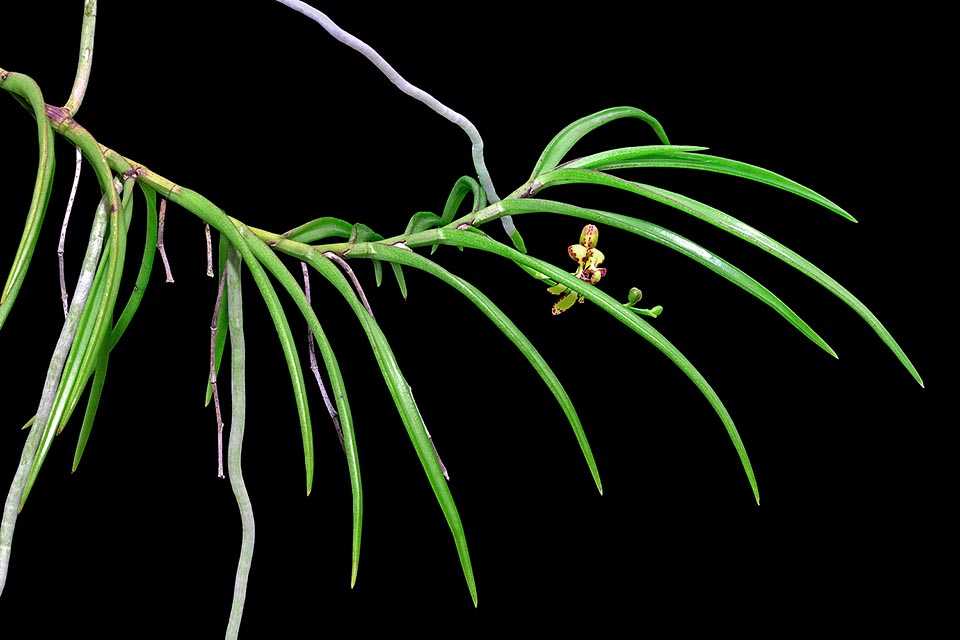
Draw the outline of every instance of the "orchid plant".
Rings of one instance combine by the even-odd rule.
[[[924,384],[916,368],[881,321],[847,289],[802,256],[758,229],[704,202],[633,178],[638,171],[654,168],[690,169],[760,183],[814,203],[847,220],[855,219],[831,200],[789,178],[750,164],[705,153],[705,147],[672,144],[657,118],[636,107],[615,107],[588,114],[560,130],[533,164],[529,179],[499,199],[484,163],[482,139],[473,124],[400,76],[379,54],[307,4],[293,0],[279,0],[318,23],[334,37],[364,55],[400,89],[462,128],[470,138],[475,174],[457,179],[441,212],[415,212],[400,233],[375,230],[366,225],[331,216],[317,217],[289,230],[267,230],[248,225],[200,193],[99,142],[77,119],[92,67],[97,0],[85,0],[79,62],[73,92],[64,106],[48,105],[39,86],[27,75],[0,68],[0,87],[23,106],[37,124],[39,159],[36,181],[23,232],[0,298],[0,328],[12,312],[24,285],[50,201],[55,166],[53,138],[60,136],[77,149],[77,176],[83,161],[94,171],[102,196],[92,211],[88,246],[71,295],[67,295],[67,274],[61,276],[65,318],[34,416],[29,420],[21,458],[4,505],[0,539],[0,593],[7,574],[15,525],[52,446],[87,397],[79,423],[73,465],[80,464],[94,423],[113,350],[134,320],[159,256],[171,280],[162,238],[168,203],[177,205],[203,222],[209,233],[209,270],[220,282],[211,325],[207,402],[213,404],[221,445],[224,431],[230,439],[219,457],[219,474],[229,479],[243,519],[243,540],[227,637],[237,637],[254,547],[254,515],[240,467],[247,400],[244,328],[244,281],[250,277],[275,326],[298,410],[306,493],[311,493],[314,478],[313,421],[306,393],[310,383],[320,388],[327,417],[339,436],[352,488],[351,586],[358,577],[363,506],[360,458],[347,386],[327,331],[311,300],[316,276],[348,304],[365,337],[453,537],[467,588],[475,605],[478,594],[465,529],[448,483],[449,476],[390,343],[389,328],[379,323],[351,263],[370,262],[378,287],[386,264],[405,298],[407,269],[427,273],[473,304],[519,350],[562,408],[598,491],[603,492],[599,471],[578,413],[564,385],[530,339],[485,293],[431,257],[442,244],[498,256],[505,270],[521,271],[553,296],[552,314],[577,313],[576,304],[589,302],[663,353],[702,394],[727,432],[757,504],[760,492],[750,459],[733,420],[717,393],[691,361],[655,325],[664,307],[639,308],[640,287],[610,292],[604,281],[610,262],[597,247],[600,231],[617,230],[670,249],[752,295],[820,349],[836,358],[834,350],[796,313],[764,285],[719,254],[673,231],[631,215],[588,207],[543,196],[560,185],[594,185],[643,198],[708,223],[788,264],[843,302],[869,326],[918,384]],[[515,219],[533,213],[575,219],[583,226],[579,241],[538,258],[528,252]],[[621,146],[582,156],[570,154],[575,145],[590,133],[626,118],[646,123],[659,143]],[[135,256],[128,231],[135,215],[146,220],[141,252]],[[135,290],[125,297],[120,288],[121,277],[139,259]],[[222,417],[220,398],[226,356],[230,419]],[[309,326],[308,341],[297,340],[291,327],[298,322]],[[293,319],[283,305],[292,302],[300,316]],[[572,274],[563,252],[577,264]],[[549,305],[550,295],[530,304]]]

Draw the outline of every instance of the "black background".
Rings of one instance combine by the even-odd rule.
[[[945,228],[956,212],[937,151],[948,144],[933,15],[874,15],[871,27],[830,14],[758,14],[582,6],[569,12],[522,4],[434,8],[337,6],[323,7],[341,26],[377,48],[406,78],[473,120],[485,138],[487,163],[502,196],[523,183],[546,142],[568,122],[602,108],[631,104],[658,118],[673,141],[778,171],[834,200],[860,220],[856,226],[804,200],[730,177],[662,170],[638,177],[705,201],[771,234],[828,272],[872,309],[906,350],[928,385],[921,389],[862,321],[829,293],[756,249],[657,204],[596,189],[544,194],[657,221],[726,256],[778,293],[836,349],[835,361],[742,291],[665,249],[609,229],[600,235],[609,270],[603,288],[620,297],[633,285],[666,311],[654,324],[694,362],[725,401],[750,452],[762,495],[757,507],[723,427],[699,392],[660,353],[589,304],[551,318],[552,295],[512,266],[494,257],[442,248],[434,258],[485,291],[526,332],[568,387],[593,445],[606,493],[599,497],[561,410],[523,358],[494,327],[446,286],[408,270],[409,300],[403,301],[389,276],[377,290],[368,264],[355,265],[447,466],[472,553],[480,599],[474,610],[445,524],[362,334],[346,305],[328,292],[318,310],[341,362],[356,420],[366,502],[357,588],[350,590],[350,493],[345,464],[315,389],[311,389],[316,451],[315,490],[306,498],[297,415],[275,332],[252,284],[246,289],[249,411],[243,467],[257,518],[257,542],[244,622],[247,638],[328,629],[347,621],[357,630],[491,631],[509,625],[552,632],[580,623],[602,630],[701,626],[766,630],[830,621],[851,626],[932,621],[947,601],[936,584],[954,563],[943,542],[954,473],[947,438],[957,419],[933,408],[952,378],[944,372],[956,338],[941,329],[948,305]],[[280,232],[325,214],[365,222],[384,235],[399,234],[414,211],[439,211],[455,179],[473,172],[467,139],[459,129],[397,91],[368,62],[301,16],[271,1],[240,11],[237,3],[100,3],[92,81],[77,119],[102,143],[207,197],[248,224]],[[167,245],[177,283],[164,284],[159,259],[138,316],[113,356],[98,421],[78,473],[68,473],[79,419],[58,439],[19,521],[0,619],[46,635],[68,629],[118,638],[184,630],[202,638],[221,634],[228,614],[241,528],[229,485],[216,479],[214,410],[203,406],[210,318],[217,283],[204,276],[203,227],[188,211],[168,210]],[[12,477],[62,315],[56,273],[57,233],[72,173],[73,149],[59,141],[57,186],[27,285],[0,336],[3,375],[0,474]],[[4,19],[0,66],[37,79],[49,103],[64,104],[73,80],[81,3],[66,12],[39,5]],[[0,100],[2,263],[11,262],[33,186],[35,129],[30,116],[9,98]],[[563,249],[579,236],[580,221],[531,214],[516,220],[532,254],[572,269]],[[574,153],[656,142],[644,124],[618,122],[584,140]],[[87,170],[67,247],[68,268],[75,275],[98,190]],[[141,227],[133,228],[130,257],[139,256]]]

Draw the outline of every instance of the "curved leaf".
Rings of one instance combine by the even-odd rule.
[[[598,172],[583,170],[581,175],[587,180],[625,190],[640,195],[690,214],[730,233],[758,247],[796,269],[822,286],[843,301],[868,324],[918,383],[923,387],[923,382],[918,372],[903,350],[875,315],[851,293],[824,272],[795,252],[754,228],[719,210],[677,193],[640,183],[630,181]]]
[[[39,86],[29,77],[19,73],[9,73],[0,79],[0,84],[5,89],[23,98],[29,103],[37,124],[38,134],[39,156],[35,185],[22,236],[16,252],[12,266],[0,297],[0,329],[4,325],[22,285],[36,246],[52,189],[55,165],[55,159],[52,127],[45,114],[45,103]]]
[[[466,195],[473,194],[473,200],[470,211],[473,212],[478,211],[486,206],[486,197],[484,191],[476,180],[467,176],[463,176],[456,182],[449,195],[442,212],[440,224],[442,226],[448,224],[454,219],[455,215]]]
[[[305,261],[331,282],[349,304],[358,318],[369,340],[382,374],[430,484],[452,533],[467,585],[475,606],[477,602],[477,593],[472,566],[460,516],[409,385],[404,378],[386,338],[378,324],[368,312],[345,277],[331,261],[315,250],[302,251],[302,247],[286,247],[282,241],[277,247]]]
[[[124,197],[121,205],[112,209],[109,215],[110,225],[108,240],[97,268],[89,298],[82,309],[77,331],[51,406],[27,479],[21,502],[22,507],[38,475],[56,434],[61,432],[79,401],[80,397],[102,354],[109,354],[106,348],[113,325],[113,313],[119,292],[120,275],[124,264],[126,245],[126,221],[132,205],[133,178],[129,178],[123,183]],[[90,398],[94,403],[98,402],[99,396],[95,395]]]
[[[158,233],[158,217],[156,203],[156,192],[146,185],[139,183],[140,188],[146,200],[146,229],[140,270],[136,279],[133,290],[111,333],[110,348],[114,347],[122,336],[139,307],[149,281],[156,252],[156,245]]]
[[[569,151],[583,136],[601,126],[618,119],[628,117],[641,119],[652,127],[660,140],[665,145],[670,145],[669,141],[662,127],[657,120],[642,110],[631,107],[616,107],[597,112],[573,122],[558,133],[546,147],[535,165],[530,179],[534,180],[544,173],[553,169],[559,164]]]
[[[105,381],[109,353],[116,346],[138,309],[148,284],[156,251],[156,244],[158,233],[158,218],[156,204],[156,192],[142,183],[138,185],[145,196],[147,208],[145,241],[140,269],[131,294],[110,335],[106,350],[101,355],[94,372],[94,378],[80,431],[72,465],[71,472],[76,472],[90,434]],[[125,207],[125,212],[132,212],[132,204]],[[130,225],[130,220],[127,216],[126,225]]]
[[[608,170],[628,168],[676,168],[697,169],[730,175],[762,183],[807,199],[828,209],[853,222],[858,222],[855,218],[835,203],[816,192],[788,178],[769,170],[746,163],[720,157],[689,152],[699,150],[694,147],[661,147],[662,151],[651,153],[645,152],[646,147],[633,147],[618,149],[578,159],[565,164],[564,168],[575,168],[601,170]]]
[[[71,469],[71,473],[76,472],[89,438],[96,415],[104,386],[109,362],[108,352],[105,350],[101,355],[96,367],[82,424],[79,433]]]
[[[291,297],[310,327],[324,361],[330,382],[332,395],[336,403],[343,437],[343,442],[351,484],[353,515],[353,534],[351,586],[355,585],[358,568],[363,508],[362,487],[355,433],[351,411],[341,373],[336,357],[319,321],[302,288],[270,248],[254,235],[247,232],[246,227],[240,227],[247,246],[257,259],[270,271]]]
[[[815,344],[834,357],[836,353],[813,329],[776,295],[756,280],[732,264],[703,247],[672,231],[640,219],[558,202],[531,198],[529,199],[504,201],[504,209],[516,215],[538,211],[562,214],[601,223],[627,231],[654,241],[692,259],[741,288],[769,306]]]
[[[414,252],[388,246],[370,244],[367,252],[350,252],[355,256],[377,255],[390,262],[399,262],[425,271],[445,282],[464,295],[505,334],[527,359],[553,394],[570,423],[599,492],[603,493],[602,485],[593,455],[587,438],[572,402],[558,378],[534,346],[513,322],[488,298],[479,289],[430,260]]]
[[[347,239],[353,234],[353,225],[339,218],[327,217],[322,217],[306,223],[283,234],[283,238],[305,243],[309,243],[333,237]]]
[[[277,257],[242,224],[237,224],[236,228],[242,243],[235,246],[243,257],[262,295],[275,326],[290,376],[301,429],[306,475],[306,495],[310,495],[314,473],[314,456],[311,420],[306,394],[306,387],[301,366],[288,320],[272,284],[263,270],[261,263],[269,269],[275,265],[271,259]],[[281,264],[282,271],[292,277]],[[274,272],[275,277],[282,277],[280,273]]]
[[[105,234],[108,225],[110,196],[105,192],[96,210],[87,247],[69,311],[48,368],[40,403],[21,455],[21,462],[4,507],[3,519],[13,518],[23,508],[45,458],[45,454],[37,457],[44,445],[47,449],[56,432],[56,423],[51,418],[56,398],[63,384],[63,371],[77,338],[81,321],[87,310],[100,304],[93,291]],[[0,564],[5,564],[4,545],[0,545]],[[0,571],[0,579],[4,578],[4,571]],[[10,541],[5,541],[8,550]]]
[[[439,226],[442,218],[431,212],[422,211],[414,214],[409,221],[403,235],[408,235]]]
[[[81,339],[75,343],[65,369],[65,377],[70,383],[62,388],[69,388],[69,393],[59,392],[54,407],[53,418],[57,424],[56,433],[61,433],[79,402],[88,380],[102,361],[108,358],[113,345],[115,326],[111,326],[113,308],[108,312],[101,309],[95,310],[88,306],[81,318],[80,331]],[[112,263],[109,259],[113,247],[113,243],[106,246],[94,283],[92,295],[115,307],[119,291],[118,282],[114,283],[110,292],[106,289],[111,283],[109,269]],[[122,197],[119,219],[121,223],[121,233],[125,236],[132,217],[134,178],[129,178],[121,185]],[[120,318],[127,323],[140,301],[135,291],[131,301],[134,305],[126,318]],[[99,395],[90,397],[89,401],[98,401]],[[121,260],[117,268],[121,270],[125,261]],[[97,409],[93,406],[90,416],[95,415]],[[111,302],[106,295],[114,297]],[[119,276],[114,275],[113,279],[118,280]],[[90,346],[85,345],[88,339]]]
[[[499,255],[516,263],[545,274],[553,280],[568,287],[592,302],[652,344],[672,361],[698,388],[719,416],[737,452],[756,500],[759,504],[759,494],[753,469],[743,443],[731,417],[716,393],[690,361],[671,343],[647,322],[603,291],[546,262],[516,251],[488,237],[463,231],[441,229],[436,231],[439,240],[445,244],[479,249]]]
[[[221,303],[216,320],[216,328],[213,341],[214,345],[214,375],[219,375],[220,368],[229,330],[229,321],[228,304]],[[223,278],[226,267],[226,262],[232,246],[225,234],[220,233],[218,243],[218,265],[217,274],[218,282]],[[213,388],[210,374],[208,370],[205,375],[206,385],[204,407],[208,406],[213,396]]]

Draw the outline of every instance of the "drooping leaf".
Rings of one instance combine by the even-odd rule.
[[[355,584],[358,569],[363,507],[362,486],[353,419],[340,368],[330,343],[302,288],[270,248],[255,236],[244,232],[246,247],[273,275],[290,296],[309,326],[325,364],[331,387],[331,394],[336,404],[343,436],[343,443],[351,484],[353,511],[353,540],[351,586]],[[309,248],[306,254],[299,254],[299,258],[304,262],[310,263],[309,257],[315,252]],[[295,243],[281,240],[280,245]],[[296,242],[299,247],[306,246]]]
[[[759,494],[753,469],[741,438],[731,417],[716,393],[690,361],[670,342],[647,322],[600,289],[578,279],[551,264],[519,252],[488,237],[457,230],[441,229],[436,232],[440,241],[446,244],[478,249],[499,255],[528,268],[545,274],[554,281],[565,285],[602,309],[649,342],[670,359],[696,386],[714,409],[724,426],[739,457],[756,500],[759,504]]]
[[[693,199],[671,191],[598,172],[583,170],[579,175],[586,181],[622,189],[651,199],[694,216],[730,233],[763,250],[796,269],[822,286],[843,301],[868,324],[918,383],[923,386],[922,378],[903,350],[875,315],[851,293],[823,271],[795,252],[751,226],[721,211]],[[510,210],[505,206],[504,211]]]
[[[263,298],[276,329],[288,370],[298,414],[303,445],[307,496],[311,492],[314,473],[314,456],[311,420],[303,373],[292,332],[284,310],[273,286],[263,269],[263,266],[273,266],[274,253],[249,231],[244,225],[240,224],[236,228],[241,244],[234,245],[243,257]],[[281,269],[292,278],[286,268],[281,265]]]
[[[386,338],[378,324],[369,313],[345,277],[330,260],[318,252],[312,251],[303,254],[296,254],[298,258],[304,260],[331,282],[349,304],[358,318],[367,336],[385,381],[430,484],[451,530],[469,591],[475,605],[477,601],[476,585],[461,519],[410,388],[402,373]]]
[[[391,262],[399,262],[422,270],[436,277],[461,293],[497,326],[527,359],[553,394],[569,421],[598,490],[602,494],[602,485],[591,449],[581,423],[572,402],[561,383],[547,363],[526,336],[516,326],[490,299],[474,286],[430,260],[414,252],[383,245],[371,245],[369,254],[358,253],[358,255],[378,255]],[[464,349],[464,356],[470,356],[472,352],[468,347]]]
[[[554,201],[533,198],[505,201],[504,208],[516,215],[538,211],[568,215],[618,228],[651,240],[669,248],[695,261],[741,288],[769,306],[806,337],[833,357],[837,357],[836,353],[812,328],[778,297],[763,285],[729,262],[705,248],[670,230],[640,219]]]
[[[54,141],[53,130],[45,114],[45,103],[39,86],[29,77],[19,73],[8,73],[3,80],[3,88],[25,99],[32,111],[37,124],[38,134],[39,157],[35,185],[22,236],[10,271],[0,297],[0,329],[4,325],[24,281],[40,232],[52,189],[55,166]]]

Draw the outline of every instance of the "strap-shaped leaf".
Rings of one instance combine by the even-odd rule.
[[[46,105],[44,112],[54,130],[75,144],[92,167],[104,195],[96,219],[103,208],[109,220],[109,250],[104,252],[104,264],[102,294],[92,295],[91,289],[96,278],[86,278],[100,261],[100,233],[93,231],[68,317],[51,360],[35,421],[22,452],[21,463],[4,507],[4,520],[14,516],[7,511],[19,492],[17,512],[23,507],[58,427],[58,419],[53,414],[58,397],[67,398],[78,392],[75,387],[84,385],[92,371],[93,363],[113,326],[113,313],[118,293],[126,246],[126,228],[121,211],[121,204],[104,149],[88,132],[60,109]],[[76,332],[83,316],[92,317],[93,329],[88,335],[91,339],[78,348],[76,344]],[[68,350],[90,364],[81,374],[75,369],[63,375]],[[7,80],[13,74],[0,74],[0,82]],[[6,560],[0,556],[0,566]],[[6,572],[0,567],[0,576]],[[119,160],[129,166],[119,155]]]
[[[240,227],[248,247],[254,255],[273,275],[289,295],[303,316],[311,330],[326,367],[331,387],[331,393],[337,405],[344,442],[343,442],[351,484],[353,507],[353,533],[351,587],[355,584],[358,568],[363,509],[362,486],[353,419],[342,376],[335,354],[317,317],[298,282],[269,247],[244,227]],[[281,244],[304,246],[304,245],[281,240]]]
[[[553,169],[560,163],[570,150],[582,137],[599,127],[621,118],[638,118],[650,125],[664,145],[670,145],[669,141],[662,127],[657,120],[642,110],[632,107],[616,107],[597,112],[573,122],[556,135],[545,148],[534,167],[530,180],[534,180],[544,173]]]
[[[102,353],[96,367],[84,417],[79,434],[71,471],[76,472],[87,443],[97,411],[99,401],[105,381],[109,353],[116,345],[129,325],[139,306],[148,285],[156,251],[156,244],[158,233],[158,219],[156,203],[156,192],[140,182],[139,186],[146,199],[146,229],[141,267],[131,294],[123,310],[110,335],[106,352]],[[124,210],[132,214],[132,201]],[[130,221],[128,217],[126,223],[129,228]]]
[[[531,342],[509,318],[486,296],[474,286],[425,257],[413,252],[394,247],[378,245],[365,245],[369,253],[364,253],[362,249],[350,254],[358,256],[381,256],[385,261],[398,262],[423,270],[448,284],[461,293],[495,324],[526,358],[553,394],[569,421],[599,492],[603,492],[602,485],[592,451],[574,406],[563,386],[552,370]]]
[[[353,225],[339,218],[327,217],[322,217],[306,223],[283,234],[283,238],[305,243],[309,243],[330,238],[349,238],[353,232]]]
[[[65,378],[70,380],[76,377],[76,384],[64,385],[63,390],[69,387],[69,393],[59,392],[54,408],[53,419],[57,423],[56,432],[61,433],[79,402],[88,379],[92,376],[100,361],[108,357],[113,344],[113,327],[109,325],[109,318],[101,311],[95,314],[93,309],[88,307],[81,321],[80,331],[81,341],[90,340],[91,348],[83,347],[75,343],[65,369]],[[112,262],[109,258],[114,244],[110,243],[105,248],[94,284],[93,294],[99,300],[108,295],[119,295],[119,289],[115,286],[110,294],[106,288],[111,282],[108,271]],[[131,220],[134,198],[134,178],[129,178],[122,185],[122,198],[120,215],[121,231],[125,236]],[[122,260],[119,269],[124,265]],[[98,400],[91,396],[90,400]]]
[[[834,357],[836,353],[812,328],[778,297],[763,285],[737,267],[705,248],[666,228],[635,218],[593,209],[584,208],[560,202],[532,198],[523,200],[512,199],[503,203],[504,209],[516,215],[535,212],[546,212],[568,215],[618,228],[654,241],[692,259],[741,288],[769,306],[815,344]]]
[[[440,226],[448,224],[453,220],[463,201],[468,194],[473,194],[473,200],[470,211],[473,212],[478,211],[486,206],[486,197],[479,183],[474,179],[468,176],[462,176],[454,185],[447,199],[442,212]]]
[[[604,173],[585,170],[569,170],[580,172],[584,182],[590,182],[625,190],[651,199],[699,218],[738,237],[776,257],[796,269],[822,286],[843,301],[868,324],[918,383],[923,387],[923,382],[918,372],[903,350],[875,315],[851,293],[823,271],[795,252],[751,226],[719,210],[677,193],[649,185],[626,180]]]
[[[485,207],[487,203],[486,196],[480,184],[474,179],[468,176],[462,176],[455,184],[450,193],[444,207],[439,226],[444,226],[452,222],[463,201],[468,194],[473,194],[473,200],[470,211],[475,212]],[[522,238],[511,222],[505,226],[515,245],[519,244],[518,249],[525,252]],[[431,249],[431,256],[436,250],[439,245],[433,245]]]
[[[756,500],[759,504],[759,494],[753,469],[741,438],[731,417],[716,393],[690,361],[671,343],[647,322],[603,291],[580,280],[549,263],[518,252],[488,237],[463,231],[442,229],[435,231],[442,243],[483,250],[502,256],[518,264],[545,274],[554,281],[567,286],[598,306],[649,342],[670,359],[698,388],[719,416],[737,452]]]
[[[90,308],[97,307],[100,303],[93,290],[105,235],[110,216],[109,209],[110,195],[104,194],[95,213],[87,246],[71,305],[48,369],[41,400],[21,456],[21,462],[14,480],[4,508],[4,520],[15,519],[16,515],[23,507],[42,465],[45,455],[38,456],[45,443],[48,449],[56,431],[56,423],[50,420],[58,393],[63,385],[63,372],[72,349],[76,344],[82,318]],[[5,561],[2,550],[0,552],[0,561]]]
[[[441,218],[434,213],[424,211],[415,213],[408,222],[404,235],[408,235],[439,226],[441,222]]]
[[[50,412],[43,426],[43,430],[26,483],[21,503],[21,508],[27,498],[52,444],[54,436],[62,430],[77,404],[81,395],[103,352],[109,353],[107,346],[113,326],[113,314],[119,291],[120,276],[124,263],[126,244],[126,220],[129,216],[132,203],[133,179],[129,178],[124,184],[124,202],[110,211],[109,243],[105,247],[95,275],[89,301],[83,308],[80,318],[77,336],[74,340],[55,394]],[[97,159],[105,165],[97,145]],[[86,141],[90,147],[92,138]],[[109,192],[106,198],[112,199]]]
[[[242,224],[237,223],[235,227],[241,242],[235,245],[243,257],[260,291],[276,329],[290,377],[300,424],[306,474],[306,492],[308,496],[311,492],[314,472],[314,456],[312,430],[310,413],[306,395],[306,388],[302,368],[291,329],[282,305],[272,284],[264,271],[263,266],[270,268],[275,255]],[[283,272],[290,275],[281,265]]]
[[[39,443],[45,432],[50,430],[49,417],[67,355],[75,336],[80,314],[87,304],[109,215],[109,203],[117,200],[109,194],[104,194],[94,216],[90,237],[75,290],[73,300],[48,366],[40,402],[22,450],[19,463],[3,506],[2,521],[0,528],[0,593],[7,578],[12,541],[16,520],[29,492],[28,480],[34,466],[35,455],[39,447]]]
[[[109,351],[105,350],[101,355],[96,368],[91,386],[84,416],[78,436],[71,472],[75,472],[83,455],[95,420],[106,378],[109,361]]]
[[[52,189],[55,166],[54,141],[53,130],[45,114],[45,103],[39,86],[29,77],[19,73],[8,73],[0,77],[0,86],[14,94],[26,100],[32,110],[38,131],[39,157],[35,185],[22,236],[12,266],[0,297],[0,329],[4,325],[24,281],[40,232]]]
[[[386,338],[378,324],[368,312],[344,276],[331,261],[318,252],[311,250],[305,252],[295,247],[286,247],[290,253],[307,262],[334,285],[355,312],[367,336],[385,381],[430,484],[452,533],[468,588],[475,606],[477,602],[476,584],[461,519],[410,388],[402,373]],[[277,248],[285,251],[282,241]]]
[[[350,238],[352,242],[371,242],[383,240],[383,236],[375,232],[366,225],[359,223],[354,225],[352,234]],[[404,276],[399,265],[393,264],[392,268],[403,298],[406,299],[408,294]],[[376,285],[378,288],[382,282],[382,268],[379,260],[373,260],[372,262],[374,269]],[[411,225],[415,221],[411,218]],[[428,214],[431,215],[435,217],[435,214]]]
[[[114,347],[122,336],[138,309],[149,283],[156,252],[156,245],[158,234],[158,216],[156,202],[156,192],[142,183],[138,183],[146,201],[146,228],[140,268],[133,289],[127,302],[111,333],[110,349]],[[126,224],[129,228],[129,219]]]
[[[651,158],[671,158],[682,152],[693,152],[704,151],[708,147],[681,145],[644,145],[612,149],[569,160],[561,164],[556,168],[582,168],[598,170],[605,170],[630,167],[633,163],[642,162]]]
[[[792,180],[772,171],[743,162],[720,157],[691,152],[699,148],[674,146],[670,147],[659,147],[660,151],[653,153],[645,151],[650,147],[632,147],[613,150],[574,160],[565,164],[564,168],[575,168],[599,170],[609,170],[631,168],[675,168],[696,169],[725,174],[762,183],[807,199],[828,209],[853,222],[857,222],[855,218],[835,203],[816,192]]]
[[[214,337],[214,374],[218,376],[229,330],[229,319],[228,304],[221,303],[216,321],[216,329]],[[218,267],[217,274],[218,282],[223,278],[226,267],[227,256],[232,247],[225,235],[220,233],[218,244]],[[206,385],[204,406],[209,406],[213,393],[211,377],[209,371],[205,373]],[[229,295],[226,290],[223,295]]]

